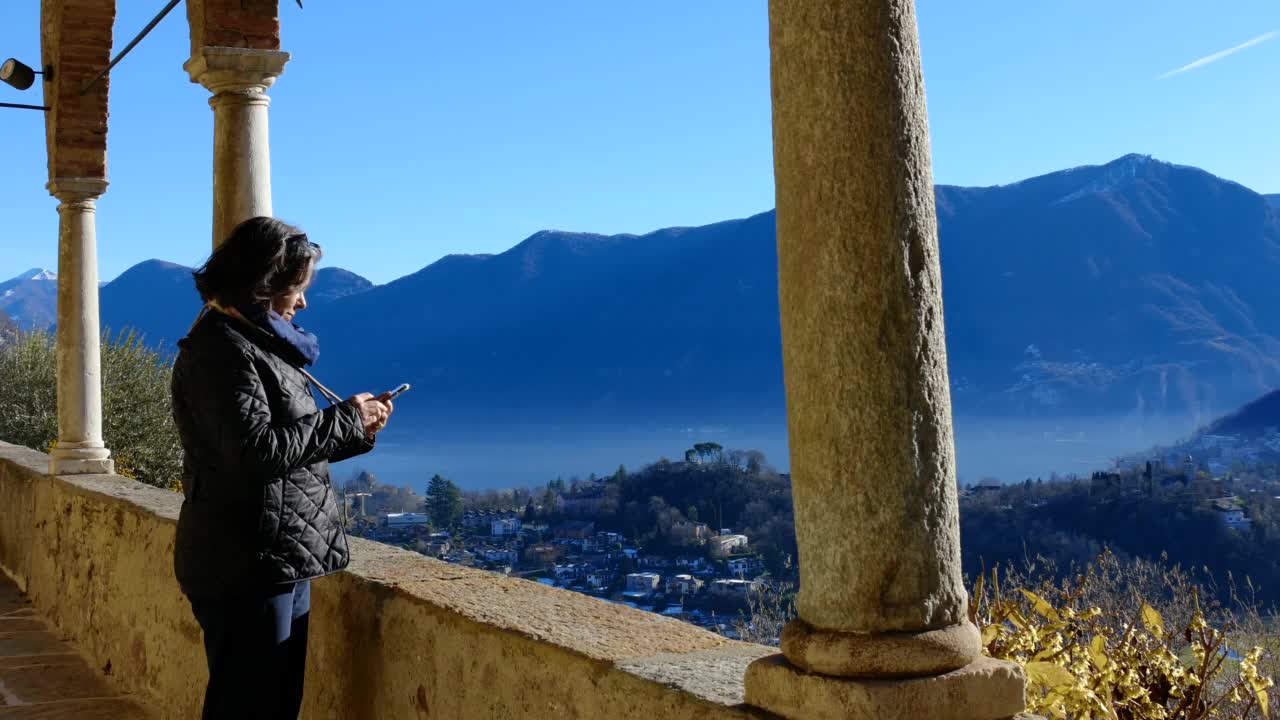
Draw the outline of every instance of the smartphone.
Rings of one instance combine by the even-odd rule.
[[[410,384],[406,383],[403,383],[388,393],[388,400],[393,399],[411,388]]]

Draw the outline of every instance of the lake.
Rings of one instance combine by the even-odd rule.
[[[716,424],[681,427],[574,425],[448,428],[388,428],[372,453],[334,466],[334,478],[344,480],[361,470],[369,470],[383,483],[409,486],[422,493],[431,475],[439,473],[468,490],[541,485],[552,479],[612,474],[620,464],[633,471],[664,457],[677,461],[695,442],[716,442],[727,448],[760,449],[780,471],[789,469],[785,427],[781,423],[748,425]],[[956,420],[957,465],[960,482],[975,482],[988,476],[1012,483],[1029,477],[1048,479],[1051,473],[1084,475],[1109,466],[1115,457],[1186,437],[1203,421],[1189,416],[1139,418],[1123,416],[1038,419],[999,419],[960,417]]]

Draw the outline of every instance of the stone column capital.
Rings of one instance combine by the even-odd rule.
[[[202,48],[183,65],[192,82],[201,84],[216,96],[226,93],[246,93],[263,94],[282,72],[291,55],[287,52],[246,48],[218,47],[207,46]]]
[[[109,183],[104,179],[98,178],[83,178],[70,177],[66,178],[55,178],[49,181],[46,186],[50,193],[64,204],[81,204],[88,210],[94,209],[96,199],[105,193]]]

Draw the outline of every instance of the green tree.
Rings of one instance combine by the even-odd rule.
[[[693,448],[700,461],[704,463],[719,463],[724,462],[724,450],[722,446],[717,443],[711,442],[695,444]]]
[[[101,364],[104,442],[112,451],[118,474],[152,485],[176,489],[181,477],[182,447],[172,416],[170,388],[171,366],[169,359],[146,346],[139,335],[125,332],[113,338],[104,332],[101,345]],[[20,335],[14,340],[0,344],[0,439],[45,452],[57,438],[56,375],[56,355],[53,335],[38,331]]]
[[[437,474],[431,478],[427,490],[427,497],[426,506],[432,522],[436,527],[441,529],[453,527],[461,517],[463,504],[460,489],[451,481],[445,479]]]

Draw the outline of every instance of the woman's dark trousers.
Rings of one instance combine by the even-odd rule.
[[[194,614],[203,631],[210,676],[203,707],[202,720],[296,720],[302,700],[310,603],[310,582],[302,581],[296,584],[279,586],[267,592],[250,595],[188,595]]]

